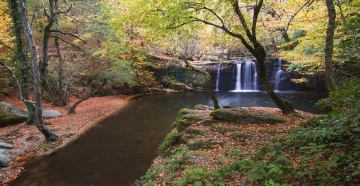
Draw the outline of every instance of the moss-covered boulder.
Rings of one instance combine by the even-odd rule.
[[[247,116],[240,115],[230,111],[229,110],[220,108],[215,110],[210,113],[210,116],[214,117],[215,119],[222,120],[239,124],[243,124],[244,123],[243,121],[246,117]]]
[[[245,109],[240,108],[236,108],[231,111],[227,109],[223,109],[219,108],[209,114],[216,119],[239,124],[268,124],[283,123],[284,121],[282,118],[262,112],[257,111],[259,112],[250,113]]]
[[[22,109],[8,103],[4,102],[0,102],[0,127],[8,126],[11,125],[23,122],[27,120],[28,116],[26,111]]]
[[[186,128],[190,126],[191,126],[194,121],[198,121],[202,120],[202,117],[194,111],[186,108],[182,108],[178,113],[178,115],[175,122],[172,125],[172,127],[177,129],[178,132],[181,132]]]
[[[210,107],[206,105],[199,104],[194,106],[194,110],[214,110],[214,108],[212,107]]]

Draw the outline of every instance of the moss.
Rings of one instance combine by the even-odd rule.
[[[220,109],[222,108],[218,109],[217,109],[211,112],[210,115],[211,116],[217,119],[226,121],[236,123],[243,123],[242,120],[246,117],[232,112],[226,109]]]
[[[211,126],[214,122],[215,124],[215,121],[211,119],[208,119],[204,120],[200,123],[205,126]]]
[[[182,134],[183,133],[176,132],[172,132],[174,133],[169,133],[166,137],[162,144],[158,147],[159,152],[162,153],[166,151],[170,146],[175,144],[179,142],[181,138]]]
[[[0,127],[7,126],[13,124],[20,123],[24,121],[26,121],[27,117],[23,116],[18,116],[14,114],[9,113],[5,111],[1,111],[0,109]]]
[[[196,129],[190,129],[185,131],[185,132],[189,134],[202,135],[203,135],[208,131]]]
[[[177,129],[178,132],[181,132],[186,128],[192,125],[193,123],[193,121],[198,121],[202,120],[201,116],[197,114],[193,111],[189,109],[185,108],[184,108],[179,111],[179,112],[175,122],[172,125],[172,127]]]
[[[194,106],[194,110],[209,110],[212,109],[210,110],[214,109],[210,107],[205,105],[199,104]]]

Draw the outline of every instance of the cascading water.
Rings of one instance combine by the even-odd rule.
[[[282,67],[281,64],[281,59],[280,56],[277,64],[277,70],[275,76],[275,83],[274,90],[278,90],[277,91],[279,90],[280,80],[281,82],[281,77],[283,73],[283,71],[281,67]]]
[[[236,73],[236,81],[235,92],[248,91],[256,91],[257,89],[257,77],[256,66],[255,62],[251,61],[252,60],[248,60],[246,61],[237,61],[236,64],[237,68]]]
[[[221,66],[221,62],[220,64],[219,62],[217,72],[216,86],[216,90],[214,91],[219,91],[220,79]]]
[[[236,63],[237,65],[237,69],[236,73],[237,71],[236,80],[236,86],[235,91],[240,91],[241,89],[241,63],[242,63],[241,61],[237,61]]]

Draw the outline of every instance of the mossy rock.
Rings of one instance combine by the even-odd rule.
[[[22,109],[16,107],[10,104],[4,102],[0,102],[0,127],[2,127],[19,123],[26,121],[28,117],[27,112]]]
[[[176,144],[180,141],[181,137],[184,134],[176,132],[171,132],[173,133],[168,133],[165,139],[162,144],[158,147],[159,152],[163,153],[164,152],[172,145]]]
[[[206,105],[199,104],[194,106],[194,110],[212,110],[215,108],[211,107],[210,107]]]
[[[286,121],[282,118],[272,115],[260,110],[256,112],[248,112],[248,110],[244,108],[235,108],[232,110],[240,112],[242,115],[246,115],[251,116],[261,121],[258,121],[258,123],[270,124],[283,123]]]
[[[212,126],[213,123],[215,123],[215,121],[211,119],[205,119],[207,120],[203,120],[201,123],[202,125],[207,126]]]
[[[242,122],[246,117],[247,116],[240,115],[230,111],[226,109],[225,109],[220,108],[215,110],[210,113],[210,116],[214,117],[216,119],[222,120],[234,123],[242,124],[244,122]]]
[[[192,125],[194,121],[201,121],[202,119],[202,117],[200,115],[196,114],[196,112],[192,110],[186,108],[182,108],[178,113],[178,115],[175,122],[172,124],[172,128],[176,128],[178,132],[181,132],[186,128]]]
[[[250,113],[246,111],[248,110],[241,108],[234,108],[231,110],[240,112],[240,114],[230,111],[226,109],[222,109],[220,108],[210,113],[210,116],[215,117],[213,118],[217,119],[238,124],[268,124],[283,123],[284,121],[285,120],[281,118],[273,115],[271,115],[261,111],[257,111],[256,113]]]

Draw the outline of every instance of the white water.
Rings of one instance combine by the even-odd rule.
[[[235,90],[232,91],[235,92],[242,92],[257,91],[257,77],[256,66],[255,62],[251,61],[252,60],[248,60],[244,62],[242,61],[237,61],[236,63],[237,67],[236,76],[236,85]],[[243,62],[245,66],[242,69],[242,66]],[[242,74],[244,74],[243,78],[242,75]]]
[[[279,90],[280,80],[281,82],[281,76],[283,73],[282,67],[281,64],[281,58],[279,58],[277,65],[277,70],[275,76],[275,85],[274,90],[277,91]]]
[[[219,91],[220,77],[221,67],[221,63],[219,63],[217,71],[216,87],[216,90],[214,91]]]
[[[241,89],[241,68],[242,66],[241,61],[237,61],[236,64],[237,62],[237,71],[236,82],[236,86],[235,91],[240,91]]]

